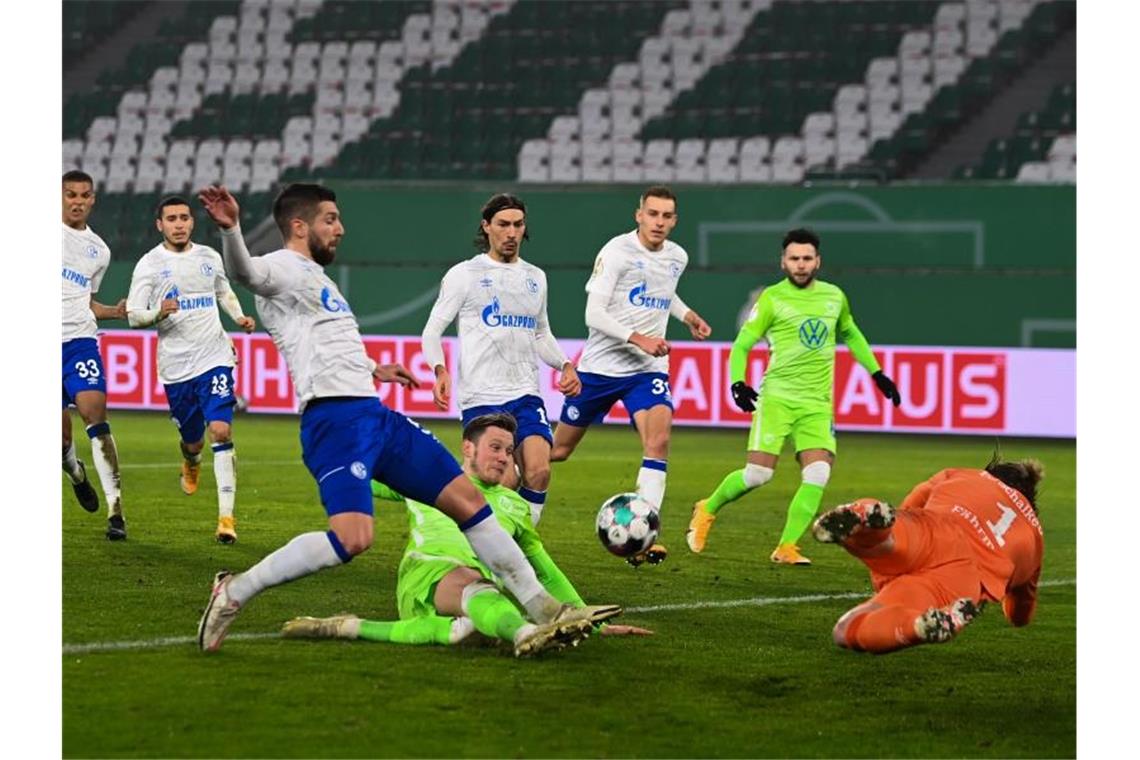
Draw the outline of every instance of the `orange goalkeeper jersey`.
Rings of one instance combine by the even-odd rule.
[[[946,469],[915,487],[902,503],[901,509],[920,509],[953,517],[952,523],[968,538],[985,593],[995,601],[1001,601],[1006,616],[1014,626],[1029,624],[1034,611],[1043,554],[1043,531],[1036,514],[1024,495],[981,469]]]

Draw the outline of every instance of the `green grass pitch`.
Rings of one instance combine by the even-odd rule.
[[[272,635],[291,616],[354,613],[384,619],[395,618],[395,570],[407,536],[403,511],[380,505],[374,547],[351,563],[266,592],[243,610],[221,652],[204,656],[191,641],[214,571],[245,568],[298,533],[326,526],[314,483],[300,461],[297,418],[239,417],[234,430],[238,457],[238,544],[227,548],[213,542],[216,507],[212,470],[205,466],[199,494],[186,498],[177,487],[178,451],[175,428],[160,414],[111,413],[120,452],[129,541],[111,544],[102,537],[106,516],[83,513],[63,479],[63,756],[67,757],[413,757],[861,757],[1073,757],[1076,752],[1075,443],[1068,441],[1003,440],[1006,456],[1039,456],[1048,469],[1039,504],[1046,533],[1045,579],[1034,624],[1014,630],[993,606],[955,642],[878,656],[841,651],[829,640],[832,623],[870,589],[864,568],[837,547],[801,541],[812,567],[773,566],[768,561],[799,473],[788,455],[772,483],[722,511],[703,556],[689,554],[683,538],[692,501],[705,495],[743,459],[744,431],[674,430],[662,533],[671,555],[662,566],[634,569],[604,552],[593,531],[594,515],[606,496],[633,488],[640,453],[636,434],[622,426],[591,430],[572,460],[555,466],[551,495],[541,528],[548,549],[588,601],[620,603],[630,610],[620,620],[654,629],[652,639],[590,639],[577,649],[521,662],[496,649],[454,649],[337,641],[285,641]],[[866,495],[899,501],[911,485],[946,466],[982,466],[992,451],[993,439],[840,434],[839,457],[824,506]],[[429,425],[454,452],[460,435],[454,422]],[[133,648],[111,649],[109,642],[137,642]],[[80,457],[91,463],[86,441],[80,440]]]

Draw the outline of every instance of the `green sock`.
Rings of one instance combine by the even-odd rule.
[[[512,642],[516,633],[526,622],[514,604],[499,592],[494,590],[486,590],[472,596],[467,600],[466,611],[478,630],[485,635]]]
[[[450,641],[451,624],[454,618],[437,616],[426,616],[391,622],[365,620],[361,620],[358,638],[368,640],[418,645],[431,644],[449,645]]]
[[[729,473],[722,481],[715,491],[707,499],[703,509],[710,514],[714,514],[726,504],[738,499],[753,489],[746,485],[744,478],[744,468]]]
[[[789,507],[785,526],[780,539],[781,544],[797,542],[814,518],[821,503],[824,490],[822,486],[802,482],[797,490]]]

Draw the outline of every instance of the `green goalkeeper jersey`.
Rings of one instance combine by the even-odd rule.
[[[833,400],[834,364],[837,337],[842,339],[858,362],[872,374],[880,369],[867,341],[854,322],[846,297],[840,287],[817,279],[805,288],[799,288],[786,279],[763,290],[733,344],[730,356],[731,382],[745,381],[748,354],[759,340],[766,339],[770,350],[769,362],[760,386],[761,397],[806,402],[817,402],[830,408]]]
[[[549,556],[532,522],[529,504],[514,491],[499,485],[490,485],[470,476],[472,482],[484,496],[498,522],[515,541],[534,569],[539,580],[549,593],[561,602],[582,606],[584,603],[570,582]],[[405,499],[409,522],[409,540],[404,553],[455,560],[459,565],[482,569],[489,578],[493,574],[478,558],[455,521],[433,507],[410,499]],[[373,482],[373,493],[377,498],[400,501],[400,495],[379,483]]]

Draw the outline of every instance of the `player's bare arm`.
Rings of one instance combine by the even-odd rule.
[[[559,390],[567,397],[573,397],[579,395],[581,391],[582,384],[575,367],[572,362],[567,362],[563,367],[561,371],[558,383]]]
[[[112,307],[98,302],[92,298],[90,302],[91,310],[97,320],[118,319],[127,319],[127,313],[126,298],[122,299]]]

